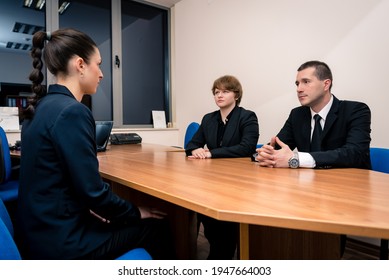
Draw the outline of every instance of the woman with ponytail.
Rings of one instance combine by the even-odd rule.
[[[34,33],[32,53],[33,69],[29,77],[32,82],[33,95],[24,113],[21,136],[21,162],[17,225],[16,232],[22,257],[28,259],[114,259],[133,248],[143,247],[156,259],[172,258],[172,248],[163,212],[146,208],[138,207],[116,195],[107,183],[103,182],[99,174],[95,140],[95,121],[90,110],[80,102],[84,95],[94,95],[103,76],[100,66],[102,62],[99,50],[94,42],[88,35],[73,29],[61,29],[51,33],[41,31]],[[44,65],[54,75],[56,83],[49,86],[47,92],[42,84],[44,77],[42,70]]]

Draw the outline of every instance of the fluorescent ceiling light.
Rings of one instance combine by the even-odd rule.
[[[63,14],[66,10],[70,4],[70,2],[68,1],[64,1],[61,5],[58,10],[59,14]]]
[[[44,6],[46,1],[44,0],[38,0],[37,4],[36,5],[36,9],[42,10],[42,9]]]
[[[23,2],[23,6],[28,8],[32,8],[36,10],[42,11],[44,9],[46,2],[46,0],[24,0]],[[71,3],[71,1],[67,1],[61,0],[59,2],[59,6],[58,13],[61,15],[66,11]]]
[[[31,7],[31,6],[33,2],[33,0],[24,0],[24,6],[27,7]]]

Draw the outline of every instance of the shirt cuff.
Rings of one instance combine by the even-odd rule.
[[[316,165],[316,163],[314,159],[309,153],[303,152],[298,152],[299,160],[299,167],[304,168],[314,168]]]

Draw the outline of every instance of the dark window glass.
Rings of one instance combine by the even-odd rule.
[[[122,56],[123,102],[123,125],[152,125],[152,110],[159,110],[164,111],[168,122],[170,120],[168,86],[169,82],[168,49],[168,15],[166,10],[143,4],[134,1],[122,0]]]

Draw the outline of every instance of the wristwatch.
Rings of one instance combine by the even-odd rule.
[[[296,152],[294,152],[294,154],[288,161],[289,166],[290,168],[294,168],[294,169],[299,167],[299,162],[298,153]]]

